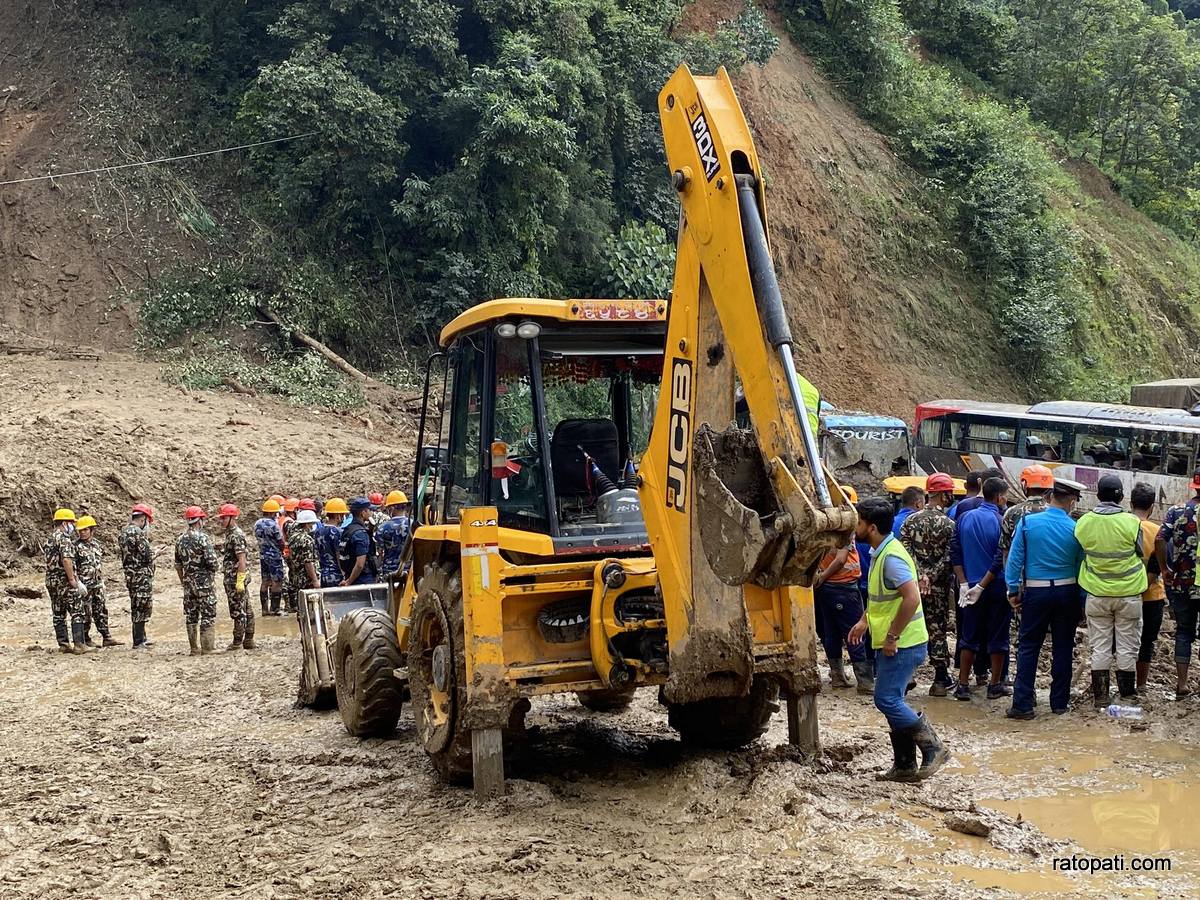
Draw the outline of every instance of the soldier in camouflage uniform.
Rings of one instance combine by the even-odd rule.
[[[154,512],[148,505],[139,503],[132,508],[130,523],[123,528],[118,537],[118,544],[130,605],[133,639],[133,649],[145,649],[153,646],[146,633],[146,625],[152,616],[153,606],[153,583],[156,556],[148,540]]]
[[[950,612],[954,607],[954,576],[950,558],[951,543],[955,532],[955,523],[946,513],[954,501],[954,482],[947,474],[935,473],[927,477],[926,488],[928,499],[923,509],[910,515],[901,526],[900,540],[917,565],[919,586],[928,636],[928,657],[935,670],[935,676],[929,692],[931,696],[944,697],[955,685],[949,671],[950,659],[947,638],[950,621]]]
[[[296,520],[289,529],[289,566],[288,570],[289,580],[288,588],[290,596],[298,601],[300,590],[320,587],[321,583],[318,570],[319,557],[313,531],[319,521],[315,512],[311,510],[302,509],[297,512]]]
[[[76,517],[71,509],[60,508],[53,514],[54,528],[43,547],[43,553],[46,564],[45,584],[51,602],[52,620],[60,652],[80,654],[91,652],[85,641],[85,619],[83,611],[83,599],[87,592],[86,588],[78,578],[76,568],[76,548],[70,529]],[[70,634],[67,627],[67,617],[70,617]]]
[[[240,511],[236,505],[229,503],[220,508],[219,514],[224,533],[221,551],[222,560],[223,582],[233,629],[233,638],[227,649],[254,649],[255,620],[253,608],[250,603],[247,586],[249,582],[248,558],[248,544],[245,534],[236,523]]]
[[[205,510],[197,506],[191,506],[184,512],[188,529],[175,543],[175,568],[184,590],[184,610],[186,627],[192,655],[215,652],[215,633],[216,601],[214,577],[220,565],[212,540],[204,531]]]
[[[95,519],[89,515],[78,518],[76,525],[76,567],[79,581],[86,587],[87,593],[83,600],[83,604],[102,639],[102,647],[120,646],[122,642],[113,639],[110,633],[106,593],[102,572],[103,551],[99,543],[94,539]],[[85,621],[85,641],[87,628]],[[88,645],[93,646],[88,639]]]

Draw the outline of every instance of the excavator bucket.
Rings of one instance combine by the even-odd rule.
[[[778,494],[753,431],[731,426],[721,433],[701,424],[693,441],[693,455],[696,478],[697,519],[701,544],[714,574],[723,582],[734,586],[750,582],[768,589],[784,584],[809,584],[815,567],[829,549],[845,546],[857,516],[849,506],[818,508],[803,489],[791,490],[786,499]],[[818,477],[825,480],[832,496],[841,497],[841,492],[826,471],[820,469]]]

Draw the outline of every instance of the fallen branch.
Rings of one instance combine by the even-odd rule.
[[[316,352],[336,368],[349,376],[365,383],[373,383],[377,381],[354,366],[327,346],[299,329],[287,324],[272,310],[264,306],[259,306],[258,310],[266,319],[287,334],[290,338]]]
[[[338,475],[368,467],[391,460],[399,458],[402,454],[400,453],[387,453],[385,454],[380,454],[363,462],[340,468],[318,476],[318,480],[323,480]]]
[[[243,384],[236,379],[230,376],[226,376],[221,378],[221,384],[235,393],[250,396],[257,396],[257,391]]]

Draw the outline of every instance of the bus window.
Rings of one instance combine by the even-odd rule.
[[[1139,429],[1135,429],[1132,433],[1131,450],[1131,468],[1136,471],[1143,472],[1163,472],[1164,433]]]
[[[1070,461],[1075,464],[1118,469],[1129,469],[1130,445],[1129,431],[1106,426],[1081,426],[1076,426],[1073,444],[1073,450]]]
[[[969,452],[1011,457],[1016,455],[1016,424],[999,424],[972,422],[969,427],[968,448]]]
[[[1022,458],[1047,462],[1057,462],[1061,460],[1064,443],[1064,436],[1062,431],[1033,427],[1021,427],[1019,434],[1018,450]]]
[[[944,430],[941,444],[941,448],[962,452],[967,451],[967,423],[963,421],[950,420]]]
[[[1191,476],[1196,469],[1195,455],[1196,451],[1196,435],[1187,433],[1168,433],[1165,437],[1167,474],[1179,476]]]
[[[925,419],[921,423],[917,437],[917,441],[920,446],[933,447],[938,447],[941,442],[943,418],[938,417]]]

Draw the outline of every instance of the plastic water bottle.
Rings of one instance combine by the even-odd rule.
[[[1110,704],[1105,711],[1109,717],[1121,719],[1127,719],[1138,720],[1142,719],[1142,708],[1138,706],[1124,706],[1116,704]]]

